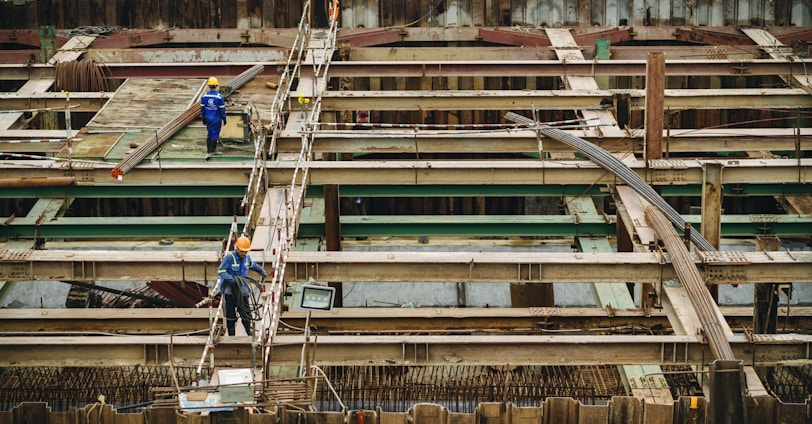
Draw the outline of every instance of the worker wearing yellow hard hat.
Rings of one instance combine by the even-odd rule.
[[[200,115],[201,119],[207,128],[207,139],[206,143],[207,147],[207,159],[214,154],[220,154],[217,150],[221,127],[227,123],[224,97],[218,92],[219,80],[215,77],[211,77],[206,81],[210,91],[201,96],[200,111]]]
[[[253,270],[262,276],[266,276],[266,272],[261,265],[253,261],[248,253],[251,249],[251,240],[245,236],[241,236],[236,241],[234,250],[225,255],[218,270],[218,276],[221,282],[221,288],[225,301],[226,327],[229,336],[235,336],[236,330],[237,312],[248,336],[252,335],[252,320],[250,306],[251,280],[247,278],[249,270]]]

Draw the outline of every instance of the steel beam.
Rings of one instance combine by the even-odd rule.
[[[611,283],[644,282],[656,283],[676,277],[667,259],[655,253],[606,253],[596,254],[561,252],[547,252],[542,255],[532,252],[490,252],[484,253],[446,252],[442,255],[413,252],[297,252],[289,253],[286,277],[291,282],[305,282],[312,278],[318,281],[371,282],[421,282],[518,283],[577,283],[592,282]],[[0,250],[0,280],[11,281],[76,280],[81,281],[133,281],[156,280],[181,281],[214,281],[219,260],[215,251],[189,251],[169,248],[155,251],[78,250]],[[694,259],[709,284],[782,282],[811,282],[812,251],[782,252],[718,252]],[[261,263],[270,262],[258,251],[252,253],[254,260]]]
[[[331,63],[330,74],[336,77],[458,77],[462,76],[507,77],[532,76],[559,77],[563,75],[586,76],[645,76],[645,60],[614,60],[608,61],[576,60],[561,62],[557,60],[471,60],[441,61],[435,60],[417,61],[413,59],[409,61],[365,61],[357,60]],[[709,60],[668,60],[665,65],[665,76],[743,76],[803,74],[803,67],[812,65],[812,60],[808,59],[800,60],[799,63],[769,59],[754,59],[738,61],[711,59]]]
[[[396,331],[401,332],[444,333],[497,330],[520,334],[543,334],[552,332],[571,335],[629,331],[632,325],[637,333],[646,333],[646,329],[669,328],[668,320],[663,310],[596,308],[490,308],[336,308],[329,314],[313,314],[308,322],[319,331],[335,334],[351,333],[387,334]],[[6,335],[28,333],[100,333],[146,335],[189,333],[210,327],[210,311],[206,308],[160,308],[156,309],[0,309],[0,326]],[[780,306],[776,312],[779,326],[786,322],[787,329],[812,330],[812,308],[793,305],[790,309]],[[752,325],[752,307],[720,307],[730,327],[739,328]],[[293,327],[304,327],[308,319],[306,310],[291,309],[283,313],[282,320]]]
[[[387,47],[354,47],[350,52],[350,61],[399,61],[403,62],[416,61],[428,62],[445,61],[466,61],[477,60],[494,61],[555,60],[557,57],[553,49],[546,47],[535,48],[524,46],[520,48],[500,46],[498,47],[456,47],[448,49],[440,49],[428,47],[410,47],[406,49],[394,49]],[[750,63],[760,49],[751,44],[736,46],[697,46],[657,46],[657,51],[662,51],[673,60],[738,60]],[[612,45],[610,49],[612,61],[644,61],[650,46],[626,46]],[[580,47],[586,59],[593,60],[595,53],[595,44],[591,43]],[[723,65],[714,63],[713,65],[719,72],[729,72]],[[599,67],[605,63],[598,62]]]
[[[396,153],[419,154],[442,153],[507,153],[538,152],[537,134],[532,130],[476,131],[459,130],[455,131],[418,129],[414,130],[382,129],[374,131],[364,130],[321,130],[317,132],[313,146],[314,153]],[[812,150],[812,128],[801,128],[800,141],[792,128],[739,129],[711,130],[691,129],[669,130],[663,134],[664,144],[669,153],[700,152],[735,152],[765,150],[793,151],[798,140],[802,151]],[[602,137],[584,136],[582,129],[564,131],[576,135],[610,152],[641,153],[643,149],[643,133],[636,131],[630,134],[624,131],[615,133],[609,128],[602,128]],[[301,148],[301,135],[286,131],[277,142],[277,151],[283,153],[298,153]],[[573,152],[572,148],[555,140],[544,139],[543,148],[546,153]]]
[[[639,335],[587,336],[451,335],[417,336],[413,335],[375,336],[371,337],[357,336],[318,335],[314,361],[320,365],[384,364],[389,365],[448,364],[451,359],[455,364],[574,365],[600,364],[609,365],[637,364],[642,365],[682,364],[704,366],[712,359],[706,344],[701,343],[696,336],[659,336]],[[0,366],[53,366],[69,363],[73,366],[117,366],[164,365],[170,362],[169,353],[175,366],[196,366],[208,337],[194,336],[130,336],[92,337],[60,336],[46,337],[42,334],[37,337],[21,337],[9,336],[0,338]],[[745,365],[764,366],[789,361],[808,360],[812,335],[782,335],[779,343],[752,343],[743,335],[734,335],[729,338],[735,356],[742,359]],[[251,339],[246,337],[228,337],[217,342],[215,357],[219,366],[250,366]],[[272,362],[276,365],[300,365],[304,335],[282,335],[274,337]]]
[[[105,185],[101,184],[88,186],[49,187],[5,188],[0,192],[0,198],[6,199],[41,198],[83,198],[106,199],[116,198],[127,199],[185,198],[203,198],[207,199],[220,198],[226,198],[239,199],[243,197],[245,192],[245,186],[239,185],[220,185],[213,181],[209,183],[202,182],[198,185]]]
[[[314,161],[309,164],[309,184],[376,185],[560,185],[580,184],[587,185],[613,184],[617,182],[612,175],[593,163],[582,160],[564,161],[516,160],[494,161],[475,160],[465,161],[429,160],[371,161]],[[247,184],[252,163],[241,161],[221,161],[216,163],[180,163],[176,162],[146,163],[136,166],[117,185],[171,184],[196,184],[210,179],[212,170],[216,169],[219,181],[226,185]],[[710,159],[709,162],[720,162],[724,165],[723,184],[751,184],[812,183],[812,159]],[[116,181],[109,175],[115,164],[96,162],[76,162],[44,160],[36,162],[9,160],[0,162],[0,179],[75,176],[79,185],[111,184]],[[706,160],[673,160],[650,161],[648,169],[645,162],[637,160],[625,163],[653,186],[702,184],[702,167]],[[296,165],[295,161],[277,161],[269,164],[268,171],[270,185],[289,185]]]
[[[588,218],[576,218],[570,215],[494,215],[416,216],[380,215],[376,216],[342,216],[340,220],[340,233],[346,237],[379,236],[553,236],[565,237],[614,235],[614,216],[599,216]],[[63,217],[46,220],[36,217],[4,217],[4,224],[0,229],[0,239],[51,238],[216,238],[227,232],[235,217],[229,216],[183,216],[179,217]],[[785,236],[812,236],[812,215],[725,215],[722,219],[721,234],[725,236],[752,236],[762,234]],[[316,237],[325,235],[324,216],[308,216],[301,219],[299,235]],[[701,230],[700,216],[684,215],[686,222],[691,222],[695,230]],[[241,217],[236,220],[242,224],[246,218]]]
[[[376,110],[529,110],[533,109],[550,110],[603,110],[605,103],[612,104],[613,99],[621,90],[517,90],[513,91],[495,90],[478,91],[474,90],[440,91],[399,91],[355,91],[325,92],[322,96],[322,110],[352,110],[369,109],[372,104]],[[663,107],[673,110],[681,109],[792,108],[812,108],[812,98],[802,89],[780,88],[776,89],[739,89],[665,90]],[[634,110],[645,110],[645,90],[622,90],[631,96],[630,107]]]
[[[330,75],[334,77],[445,77],[478,76],[507,77],[536,76],[559,77],[563,75],[592,76],[622,76],[627,75],[640,76],[645,75],[645,60],[619,60],[605,61],[577,60],[564,63],[554,60],[450,61],[393,61],[389,62],[369,61],[339,61],[331,63]],[[812,59],[797,60],[792,62],[772,59],[754,59],[745,61],[719,60],[679,60],[666,62],[666,76],[746,76],[769,75],[803,75],[804,67],[812,67]],[[162,63],[134,62],[120,63],[105,63],[105,75],[112,78],[204,78],[208,75],[236,76],[257,63],[248,60],[234,62]],[[21,80],[41,78],[53,78],[53,66],[37,64],[1,64],[0,69],[0,80]],[[280,70],[275,65],[283,65],[283,61],[274,60],[267,63],[261,76],[278,77]],[[179,58],[192,58],[194,54],[180,52],[176,54]],[[238,52],[229,57],[242,57]],[[170,58],[171,54],[167,53],[165,57]]]
[[[356,185],[379,184],[408,185],[443,184],[613,184],[617,182],[613,176],[597,165],[587,161],[410,161],[355,161],[311,162],[309,174],[311,184],[352,184]],[[812,160],[767,159],[755,160],[723,160],[724,170],[723,184],[758,183],[812,182]],[[650,169],[645,169],[645,162],[635,160],[626,164],[652,185],[702,184],[702,160],[672,160],[652,161]],[[295,162],[279,162],[267,170],[272,184],[285,184],[291,180]]]
[[[289,53],[289,48],[247,47],[238,48],[159,48],[117,49],[102,49],[96,48],[88,50],[83,56],[85,60],[93,60],[108,66],[114,63],[131,63],[135,64],[144,63],[164,64],[179,63],[193,63],[204,64],[208,62],[221,62],[226,63],[233,62],[242,63],[254,61],[263,63],[276,64],[287,60]]]
[[[0,110],[20,110],[54,108],[65,108],[67,104],[66,98],[64,94],[56,92],[49,92],[27,93],[23,94],[15,93],[4,93],[0,92]],[[110,92],[72,92],[70,95],[71,112],[97,112],[112,97],[114,93]]]
[[[244,225],[245,217],[223,216],[202,216],[154,217],[62,217],[58,219],[44,221],[35,217],[13,218],[4,217],[4,224],[0,229],[0,239],[30,238],[151,238],[218,238],[228,233],[233,221]]]

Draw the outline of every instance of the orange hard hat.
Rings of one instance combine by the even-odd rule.
[[[243,251],[249,251],[251,248],[251,242],[249,238],[245,236],[240,236],[236,242],[235,246],[239,249]]]

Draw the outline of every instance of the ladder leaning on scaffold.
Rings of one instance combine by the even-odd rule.
[[[312,146],[315,134],[315,127],[320,119],[322,94],[327,88],[327,74],[332,56],[335,50],[338,27],[338,0],[333,0],[329,13],[330,26],[326,37],[319,39],[318,43],[311,43],[310,12],[310,0],[303,5],[303,11],[296,37],[285,67],[280,77],[271,111],[271,121],[262,137],[271,136],[269,155],[275,154],[277,140],[284,126],[285,111],[290,109],[290,94],[294,77],[301,77],[303,64],[308,60],[312,61],[313,90],[305,103],[300,95],[299,104],[303,118],[301,130],[302,146],[298,155],[290,186],[284,188],[284,201],[278,203],[278,210],[269,212],[274,221],[268,228],[262,261],[269,260],[273,264],[263,287],[261,312],[258,331],[254,331],[252,356],[259,347],[262,353],[262,374],[264,379],[268,378],[268,369],[271,359],[271,347],[277,332],[281,313],[285,288],[285,272],[288,253],[294,248],[308,179],[309,162],[313,160]],[[257,208],[263,204],[265,198],[260,195],[268,192],[268,180],[265,165],[267,159],[263,153],[264,142],[257,144],[253,168],[242,205],[246,210],[247,221],[244,228],[252,228],[258,213]],[[214,347],[217,337],[217,323],[222,315],[222,301],[215,310],[211,307],[209,336],[197,369],[199,375],[209,355],[210,367],[214,366]],[[230,249],[236,230],[236,221],[230,232],[226,250]],[[219,278],[212,293],[216,293],[220,283]]]

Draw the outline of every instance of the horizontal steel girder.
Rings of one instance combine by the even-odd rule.
[[[40,217],[11,218],[3,217],[4,225],[0,229],[0,238],[8,239],[49,238],[167,238],[220,238],[227,234],[232,223],[236,221],[243,226],[245,222],[245,217],[221,216],[140,217],[64,217],[40,222]]]
[[[419,154],[442,153],[539,153],[539,142],[536,132],[528,130],[482,131],[452,131],[383,129],[374,131],[321,130],[316,133],[313,148],[314,153],[404,153]],[[812,128],[802,128],[800,139],[792,128],[776,128],[772,129],[737,129],[715,130],[684,129],[664,131],[664,143],[670,153],[697,152],[713,152],[774,151],[795,151],[797,141],[802,152],[812,150]],[[632,134],[609,127],[601,129],[602,137],[584,136],[584,130],[564,130],[587,140],[599,147],[610,152],[643,153],[643,131],[638,131]],[[298,153],[301,148],[301,134],[288,131],[277,142],[277,152],[282,153]],[[542,137],[542,151],[547,153],[574,152],[573,148],[557,141]]]
[[[499,252],[477,253],[452,252],[434,253],[402,252],[290,252],[285,277],[288,281],[307,281],[311,277],[318,281],[371,282],[459,282],[482,283],[612,283],[643,282],[656,283],[677,277],[667,259],[656,253],[604,253],[592,254],[576,252]],[[219,263],[216,251],[185,251],[168,249],[157,251],[61,250],[0,250],[0,280],[9,281],[61,280],[66,281],[132,281],[155,280],[208,282],[216,280]],[[719,252],[695,259],[707,284],[812,282],[812,251],[778,252]],[[262,251],[252,252],[252,258],[262,264],[270,264],[273,258],[265,258]]]
[[[494,184],[615,184],[619,181],[610,173],[590,161],[543,161],[539,160],[469,161],[321,161],[311,162],[309,166],[309,184],[351,184],[355,185],[382,184],[402,185],[471,184],[487,185]],[[652,185],[703,184],[703,164],[707,162],[722,163],[724,167],[722,184],[751,183],[775,183],[798,182],[806,184],[812,182],[812,159],[793,160],[783,159],[685,160],[650,160],[651,167],[646,169],[644,160],[623,162]],[[281,161],[268,168],[269,178],[272,184],[290,184],[296,162]]]
[[[577,218],[570,215],[455,215],[451,216],[433,215],[406,216],[394,215],[367,215],[361,216],[345,215],[340,218],[341,234],[346,237],[373,236],[580,236],[613,235],[615,231],[615,220],[613,216],[596,216],[585,218]],[[5,223],[0,229],[0,239],[62,238],[216,238],[228,233],[228,229],[235,218],[230,216],[117,217],[63,217],[41,221],[39,216],[18,218],[0,217]],[[779,235],[777,236],[812,236],[812,215],[763,215],[723,215],[721,221],[721,235],[728,236]],[[298,235],[316,237],[324,235],[324,218],[320,216],[306,216],[301,218]],[[701,217],[697,215],[682,215],[686,222],[691,222],[696,231],[701,231]],[[242,225],[246,219],[241,217],[236,220]]]
[[[71,112],[98,112],[104,105],[115,93],[110,92],[70,92],[70,102],[68,103],[64,94],[56,92],[51,92],[29,93],[24,94],[16,93],[4,93],[0,92],[0,110],[19,110],[53,108],[62,109],[59,113],[64,113],[64,109],[69,103]]]
[[[96,198],[109,199],[113,198],[126,199],[183,198],[230,198],[241,199],[245,194],[245,186],[237,185],[221,185],[214,182],[206,183],[202,182],[198,185],[105,185],[101,184],[93,185],[78,185],[63,187],[40,187],[18,188],[5,188],[0,191],[0,198]]]
[[[587,330],[604,331],[611,326],[622,332],[624,326],[669,327],[666,313],[661,309],[643,310],[639,309],[581,308],[401,308],[390,308],[336,308],[329,314],[315,314],[310,317],[310,324],[322,332],[362,332],[419,331],[448,333],[452,327],[455,331],[490,330],[511,331],[515,334],[530,333],[542,333],[546,330]],[[0,325],[6,333],[85,333],[152,334],[187,333],[211,327],[209,308],[109,309],[0,309]],[[793,305],[790,309],[781,306],[776,313],[780,324],[787,320],[787,329],[812,329],[812,308]],[[732,328],[748,327],[752,325],[753,307],[719,307]],[[282,314],[282,321],[294,327],[305,327],[308,313],[304,310],[290,309]]]
[[[459,109],[472,110],[585,110],[605,109],[605,103],[612,104],[615,95],[623,93],[631,96],[630,107],[634,110],[645,110],[645,90],[516,90],[512,91],[498,90],[414,91],[399,91],[334,91],[324,92],[321,98],[322,111],[339,110],[455,110]],[[812,108],[812,96],[802,89],[779,88],[775,89],[738,89],[664,90],[664,107],[673,110],[681,109],[796,108]]]
[[[511,365],[537,365],[638,364],[643,365],[674,364],[707,365],[713,358],[706,344],[700,343],[698,336],[611,335],[607,336],[583,335],[528,336],[508,335],[358,336],[320,335],[315,350],[315,365],[382,365],[453,364],[505,364],[508,357]],[[0,338],[0,366],[51,366],[69,364],[73,366],[113,366],[168,365],[170,351],[174,366],[196,366],[207,342],[207,336],[98,336],[92,337],[64,336],[40,337],[21,337],[9,336]],[[763,366],[788,361],[808,360],[812,335],[782,335],[773,343],[752,343],[743,335],[728,336],[735,357],[746,365]],[[219,366],[249,366],[252,357],[249,337],[227,337],[216,344],[215,359]],[[271,362],[276,365],[299,365],[304,335],[280,335],[275,336]]]
[[[342,185],[338,194],[342,197],[525,197],[531,196],[548,197],[557,197],[569,195],[600,197],[607,195],[601,186],[572,184],[568,185],[390,185],[363,186]],[[4,188],[0,193],[0,198],[14,199],[33,198],[218,198],[242,198],[246,187],[237,185],[145,185],[141,186],[129,185],[107,185],[99,184],[87,186],[13,188]],[[724,196],[740,196],[801,195],[808,194],[810,189],[807,184],[793,183],[774,184],[732,184],[724,187]],[[694,184],[674,186],[659,186],[660,193],[663,197],[680,196],[701,196],[702,186]],[[309,185],[307,195],[316,197],[323,196],[323,185]]]
[[[367,215],[359,216],[345,215],[340,218],[342,236],[348,237],[369,236],[571,236],[614,235],[616,219],[612,216],[574,217],[570,215],[423,215],[410,216],[390,215]],[[812,215],[784,215],[756,214],[754,215],[722,215],[721,220],[721,234],[725,236],[752,236],[760,234],[807,236],[812,235]],[[302,217],[299,236],[324,236],[324,218],[317,216]],[[691,222],[696,231],[701,231],[701,215],[682,215],[686,222]]]
[[[350,53],[350,62],[425,62],[432,65],[441,62],[484,61],[489,65],[502,61],[555,61],[564,66],[571,62],[562,63],[558,60],[555,49],[550,47],[535,47],[523,46],[518,48],[513,46],[481,47],[456,47],[441,49],[429,47],[410,47],[406,49],[383,47],[353,47]],[[704,62],[723,72],[729,71],[732,59],[750,63],[760,50],[756,45],[741,45],[737,47],[692,45],[690,46],[657,46],[657,51],[663,52],[671,61],[665,62],[674,64],[673,60],[683,60],[690,57],[692,61],[700,60],[711,61],[728,61],[727,71],[721,62]],[[634,46],[612,45],[610,51],[612,62],[623,63],[628,66],[635,66],[634,62],[620,62],[629,60],[645,61],[647,52],[653,49],[649,46]],[[594,57],[596,48],[594,44],[582,46],[581,50],[585,58],[591,61]],[[598,61],[594,63],[600,67],[609,61]],[[705,68],[697,72],[707,72]],[[504,69],[509,73],[513,69]],[[552,63],[543,62],[545,66]]]
[[[307,281],[312,277],[315,281],[376,282],[471,282],[552,283],[613,283],[642,282],[655,283],[677,278],[672,266],[656,253],[581,253],[547,252],[543,253],[505,252],[472,253],[452,252],[434,253],[402,252],[290,252],[286,277],[290,281]],[[773,254],[741,252],[716,252],[703,261],[696,259],[700,271],[708,284],[767,281],[797,282],[812,281],[809,271],[812,264],[812,252],[785,252],[783,259]],[[784,265],[775,267],[776,261]]]
[[[395,185],[523,185],[615,184],[619,182],[613,175],[597,165],[585,160],[568,161],[516,160],[485,161],[481,160],[458,161],[438,160],[402,160],[398,161],[309,161],[308,184]],[[735,159],[688,160],[651,160],[649,169],[642,160],[623,162],[653,186],[703,184],[703,167],[706,162],[721,163],[724,168],[722,184],[772,183],[812,183],[812,159]],[[196,184],[200,181],[208,181],[215,169],[220,183],[227,185],[247,185],[252,162],[228,162],[212,163],[147,163],[136,166],[117,185],[167,184]],[[115,163],[70,164],[66,161],[25,161],[9,160],[0,162],[0,179],[76,176],[78,185],[111,184],[115,181],[110,173]],[[288,186],[291,182],[296,161],[277,161],[267,163],[270,185]]]
[[[331,63],[330,72],[331,77],[543,77],[559,77],[563,75],[582,76],[614,76],[645,75],[646,60],[608,60],[604,61],[576,60],[563,62],[556,60],[489,60],[368,61],[335,61]],[[257,62],[252,60],[217,61],[207,58],[206,62],[190,62],[199,53],[195,50],[181,50],[174,52],[168,48],[163,55],[167,60],[154,63],[146,60],[139,62],[120,62],[113,53],[107,53],[113,61],[105,63],[105,75],[112,78],[202,78],[207,75],[236,76]],[[769,59],[737,60],[670,60],[666,62],[665,71],[666,76],[711,76],[804,75],[804,68],[812,67],[812,59],[799,59],[792,61]],[[54,69],[51,65],[38,64],[30,65],[24,64],[0,64],[0,80],[21,80],[54,77]],[[284,59],[267,61],[263,76],[278,77]],[[95,54],[91,48],[89,55],[105,59],[104,51]],[[238,59],[246,56],[236,52],[227,55],[231,58]],[[168,60],[176,56],[180,63],[172,63]],[[133,60],[139,57],[128,54]],[[280,53],[275,52],[268,60]],[[143,58],[151,60],[152,56]]]
[[[421,61],[363,61],[357,60],[331,63],[330,75],[336,77],[469,77],[518,77],[607,76],[646,76],[646,60],[568,60],[564,62],[557,60],[487,60]],[[794,62],[771,59],[756,59],[743,61],[719,60],[668,60],[665,64],[665,76],[738,76],[803,74],[804,68],[812,66],[812,59],[804,59]]]
[[[144,47],[159,45],[172,49],[175,44],[181,45],[202,43],[277,46],[291,46],[297,33],[297,28],[246,29],[230,28],[192,28],[161,30],[129,29],[111,32],[93,41],[89,48],[107,48]],[[486,38],[489,42],[530,49],[529,41],[542,41],[545,47],[551,45],[543,28],[530,29],[526,32],[517,32],[515,27],[399,27],[395,28],[340,28],[337,37],[338,42],[361,40],[368,41],[365,45],[376,45],[375,40],[411,42],[476,42]],[[700,30],[669,26],[643,26],[635,28],[619,28],[589,27],[579,28],[574,38],[580,47],[589,47],[599,38],[611,39],[613,44],[633,38],[639,41],[673,41],[677,31],[679,35],[701,34],[705,37],[713,37],[715,48],[721,48],[720,44],[727,44],[741,48],[753,47],[751,42],[730,26],[704,27]],[[35,29],[0,29],[0,42],[39,47],[39,31]],[[786,44],[795,39],[804,39],[807,30],[782,26],[768,28],[775,36]],[[57,48],[69,41],[67,37],[57,35],[54,42]],[[702,49],[702,45],[693,45],[683,48]],[[396,37],[387,36],[391,31]]]

